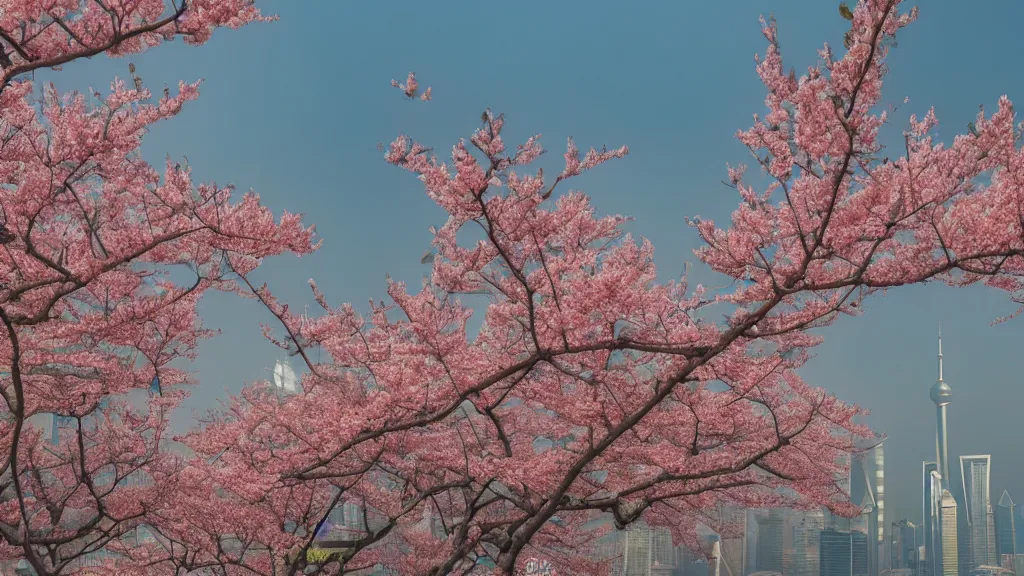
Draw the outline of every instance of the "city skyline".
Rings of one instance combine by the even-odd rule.
[[[876,576],[884,571],[903,570],[910,576],[969,576],[978,568],[990,570],[1001,565],[1012,570],[1021,560],[1016,556],[1018,534],[1015,528],[1016,509],[1009,488],[1002,489],[998,503],[993,505],[991,475],[993,460],[991,454],[969,454],[953,455],[958,463],[955,475],[950,473],[948,443],[950,435],[955,435],[959,423],[947,413],[953,399],[952,388],[944,379],[941,325],[937,337],[937,378],[927,394],[935,408],[934,433],[934,460],[922,462],[921,518],[904,518],[891,522],[891,532],[886,532],[884,520],[884,455],[881,441],[866,447],[850,459],[850,477],[839,480],[855,505],[860,505],[866,513],[853,521],[833,520],[829,526],[808,531],[805,523],[792,525],[792,546],[785,548],[785,563],[775,560],[782,534],[780,511],[770,511],[756,521],[755,530],[745,529],[743,545],[753,557],[744,570],[748,576],[751,572],[804,574],[812,571],[804,558],[813,541],[821,556],[816,564],[820,575],[846,576],[840,567],[849,561],[855,576],[857,559],[841,551],[845,539],[861,533],[869,542],[877,539],[881,546],[864,548],[865,574]]]

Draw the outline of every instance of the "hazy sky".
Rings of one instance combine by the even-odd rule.
[[[188,157],[195,178],[256,189],[271,208],[305,213],[325,242],[320,252],[306,259],[284,258],[268,262],[260,275],[293,307],[311,302],[305,280],[313,276],[334,303],[349,301],[361,306],[384,295],[385,274],[416,284],[427,269],[418,260],[431,239],[427,228],[444,220],[413,176],[385,164],[375,144],[405,132],[444,151],[475,128],[485,106],[508,115],[507,142],[519,142],[537,131],[544,134],[553,168],[570,134],[582,147],[627,144],[632,154],[572,183],[592,196],[599,212],[633,215],[631,230],[653,241],[662,278],[677,277],[699,241],[683,218],[696,215],[723,221],[738,202],[734,192],[721,184],[727,163],[749,163],[749,154],[732,136],[763,111],[764,92],[754,72],[753,55],[765,49],[756,18],[763,11],[777,14],[785,64],[804,70],[825,40],[839,47],[846,26],[832,1],[624,2],[519,2],[511,4],[444,2],[259,1],[265,12],[280,14],[280,22],[220,32],[202,49],[172,44],[132,59],[146,83],[157,94],[165,83],[206,78],[201,97],[174,120],[157,126],[144,142],[145,156],[162,168],[164,156]],[[1024,319],[992,327],[990,321],[1015,309],[1002,291],[929,285],[900,290],[870,302],[863,318],[841,318],[802,375],[808,380],[871,410],[870,424],[886,435],[886,520],[921,518],[920,461],[934,458],[934,410],[927,393],[936,377],[936,325],[943,324],[946,380],[955,392],[949,415],[951,469],[959,454],[991,454],[993,505],[1004,488],[1024,501],[1024,450],[1020,449]],[[944,140],[963,130],[982,103],[992,110],[1001,94],[1024,102],[1019,25],[1024,19],[1024,4],[1007,0],[972,2],[937,0],[924,3],[919,21],[899,35],[900,46],[891,56],[886,101],[911,100],[895,116],[896,135],[910,113],[936,107]],[[206,343],[196,366],[203,384],[194,391],[188,410],[203,410],[249,381],[266,377],[278,351],[260,335],[258,323],[273,320],[253,302],[216,295],[202,302],[203,317],[224,334]],[[98,58],[47,75],[63,90],[106,87],[115,74],[127,78],[127,61]],[[412,70],[435,91],[433,103],[407,102],[388,82]],[[175,422],[184,428],[192,416],[186,409]],[[709,279],[698,265],[696,279]]]

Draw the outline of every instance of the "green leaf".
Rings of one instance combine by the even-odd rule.
[[[839,12],[841,16],[845,19],[849,21],[853,21],[853,14],[852,12],[845,2],[841,2],[839,6]]]

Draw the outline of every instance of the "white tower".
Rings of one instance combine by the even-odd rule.
[[[295,372],[287,361],[278,360],[273,370],[273,378],[275,386],[279,389],[287,393],[294,393],[297,389],[297,378]]]
[[[937,461],[938,471],[942,478],[942,485],[945,490],[949,488],[948,453],[947,444],[947,407],[953,398],[950,386],[943,381],[942,363],[943,357],[941,343],[941,326],[938,336],[938,380],[932,387],[930,391],[930,398],[936,406],[937,415],[936,437]]]

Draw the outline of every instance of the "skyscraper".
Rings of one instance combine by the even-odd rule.
[[[941,525],[939,517],[941,513],[941,483],[935,462],[924,462],[922,467],[923,475],[923,506],[922,513],[923,537],[921,543],[925,550],[925,557],[923,569],[919,570],[921,576],[941,576],[941,541],[940,537]]]
[[[622,556],[612,568],[612,573],[622,576],[646,576],[650,575],[659,576],[670,573],[674,570],[677,559],[669,530],[662,527],[651,527],[644,524],[635,524],[618,534],[624,539]]]
[[[969,533],[970,557],[970,568],[973,569],[983,565],[996,565],[995,538],[990,497],[990,455],[985,455],[960,456],[963,487],[963,494],[967,525]]]
[[[708,572],[709,576],[720,576],[721,543],[720,539],[715,539],[712,544],[712,549],[708,559]]]
[[[877,438],[861,446],[861,450],[853,455],[851,463],[850,494],[852,503],[860,505],[864,512],[856,523],[868,535],[867,556],[867,575],[877,576],[882,568],[881,553],[884,549],[884,455],[882,442]]]
[[[853,576],[867,576],[869,568],[869,547],[873,543],[867,534],[859,531],[851,531],[850,535],[851,549],[851,570]]]
[[[784,519],[781,510],[771,509],[766,517],[758,519],[758,532],[756,558],[757,571],[762,571],[783,573],[783,554],[784,550],[783,537],[783,529]]]
[[[941,576],[957,576],[959,572],[957,533],[957,504],[948,489],[943,489],[941,512],[941,557],[942,569]]]
[[[295,372],[287,361],[278,360],[275,365],[273,371],[273,381],[276,388],[288,394],[296,392],[297,388],[297,378]]]
[[[1016,534],[1014,517],[1016,510],[1015,504],[1005,489],[997,505],[995,515],[995,524],[997,557],[1000,566],[1007,567],[1007,556],[1009,556],[1009,568],[1013,569],[1014,556],[1016,555]]]
[[[819,540],[820,544],[819,553],[820,576],[852,576],[852,545],[850,532],[836,530],[831,528],[820,531]]]
[[[890,530],[891,546],[891,557],[890,561],[891,569],[909,569],[916,574],[918,549],[917,536],[917,525],[905,519],[898,522],[893,522]]]
[[[1019,554],[1024,553],[1024,529],[1016,532],[1016,548]],[[1019,522],[1024,526],[1024,506],[1017,506],[1015,509],[1015,516],[1014,518],[1015,524]],[[1024,571],[1021,571],[1020,574],[1024,575]]]
[[[758,515],[756,511],[749,509],[745,511],[746,519],[745,517],[743,544],[744,548],[743,559],[743,566],[742,570],[744,575],[758,571],[758,560],[757,556],[758,550],[759,528]]]
[[[793,529],[793,555],[789,569],[786,573],[795,576],[818,576],[820,569],[820,557],[819,553],[820,533],[824,528],[824,514],[820,511],[810,511],[804,513]]]
[[[885,524],[884,463],[884,448],[882,444],[878,444],[874,450],[874,481],[876,493],[877,509],[877,518],[875,519],[877,526],[877,530],[876,541],[873,545],[877,550],[878,563],[876,568],[880,571],[884,569],[891,568],[888,561],[888,557],[885,547],[886,537]],[[885,557],[885,561],[881,560]]]
[[[943,530],[946,526],[943,520],[943,497],[947,491],[942,488],[941,475],[935,471],[931,471],[931,480],[930,494],[933,501],[932,528],[932,541],[930,545],[933,549],[930,560],[931,576],[942,576],[946,575],[944,563],[948,556],[944,553],[943,546],[948,536]],[[955,541],[956,530],[952,533]]]

